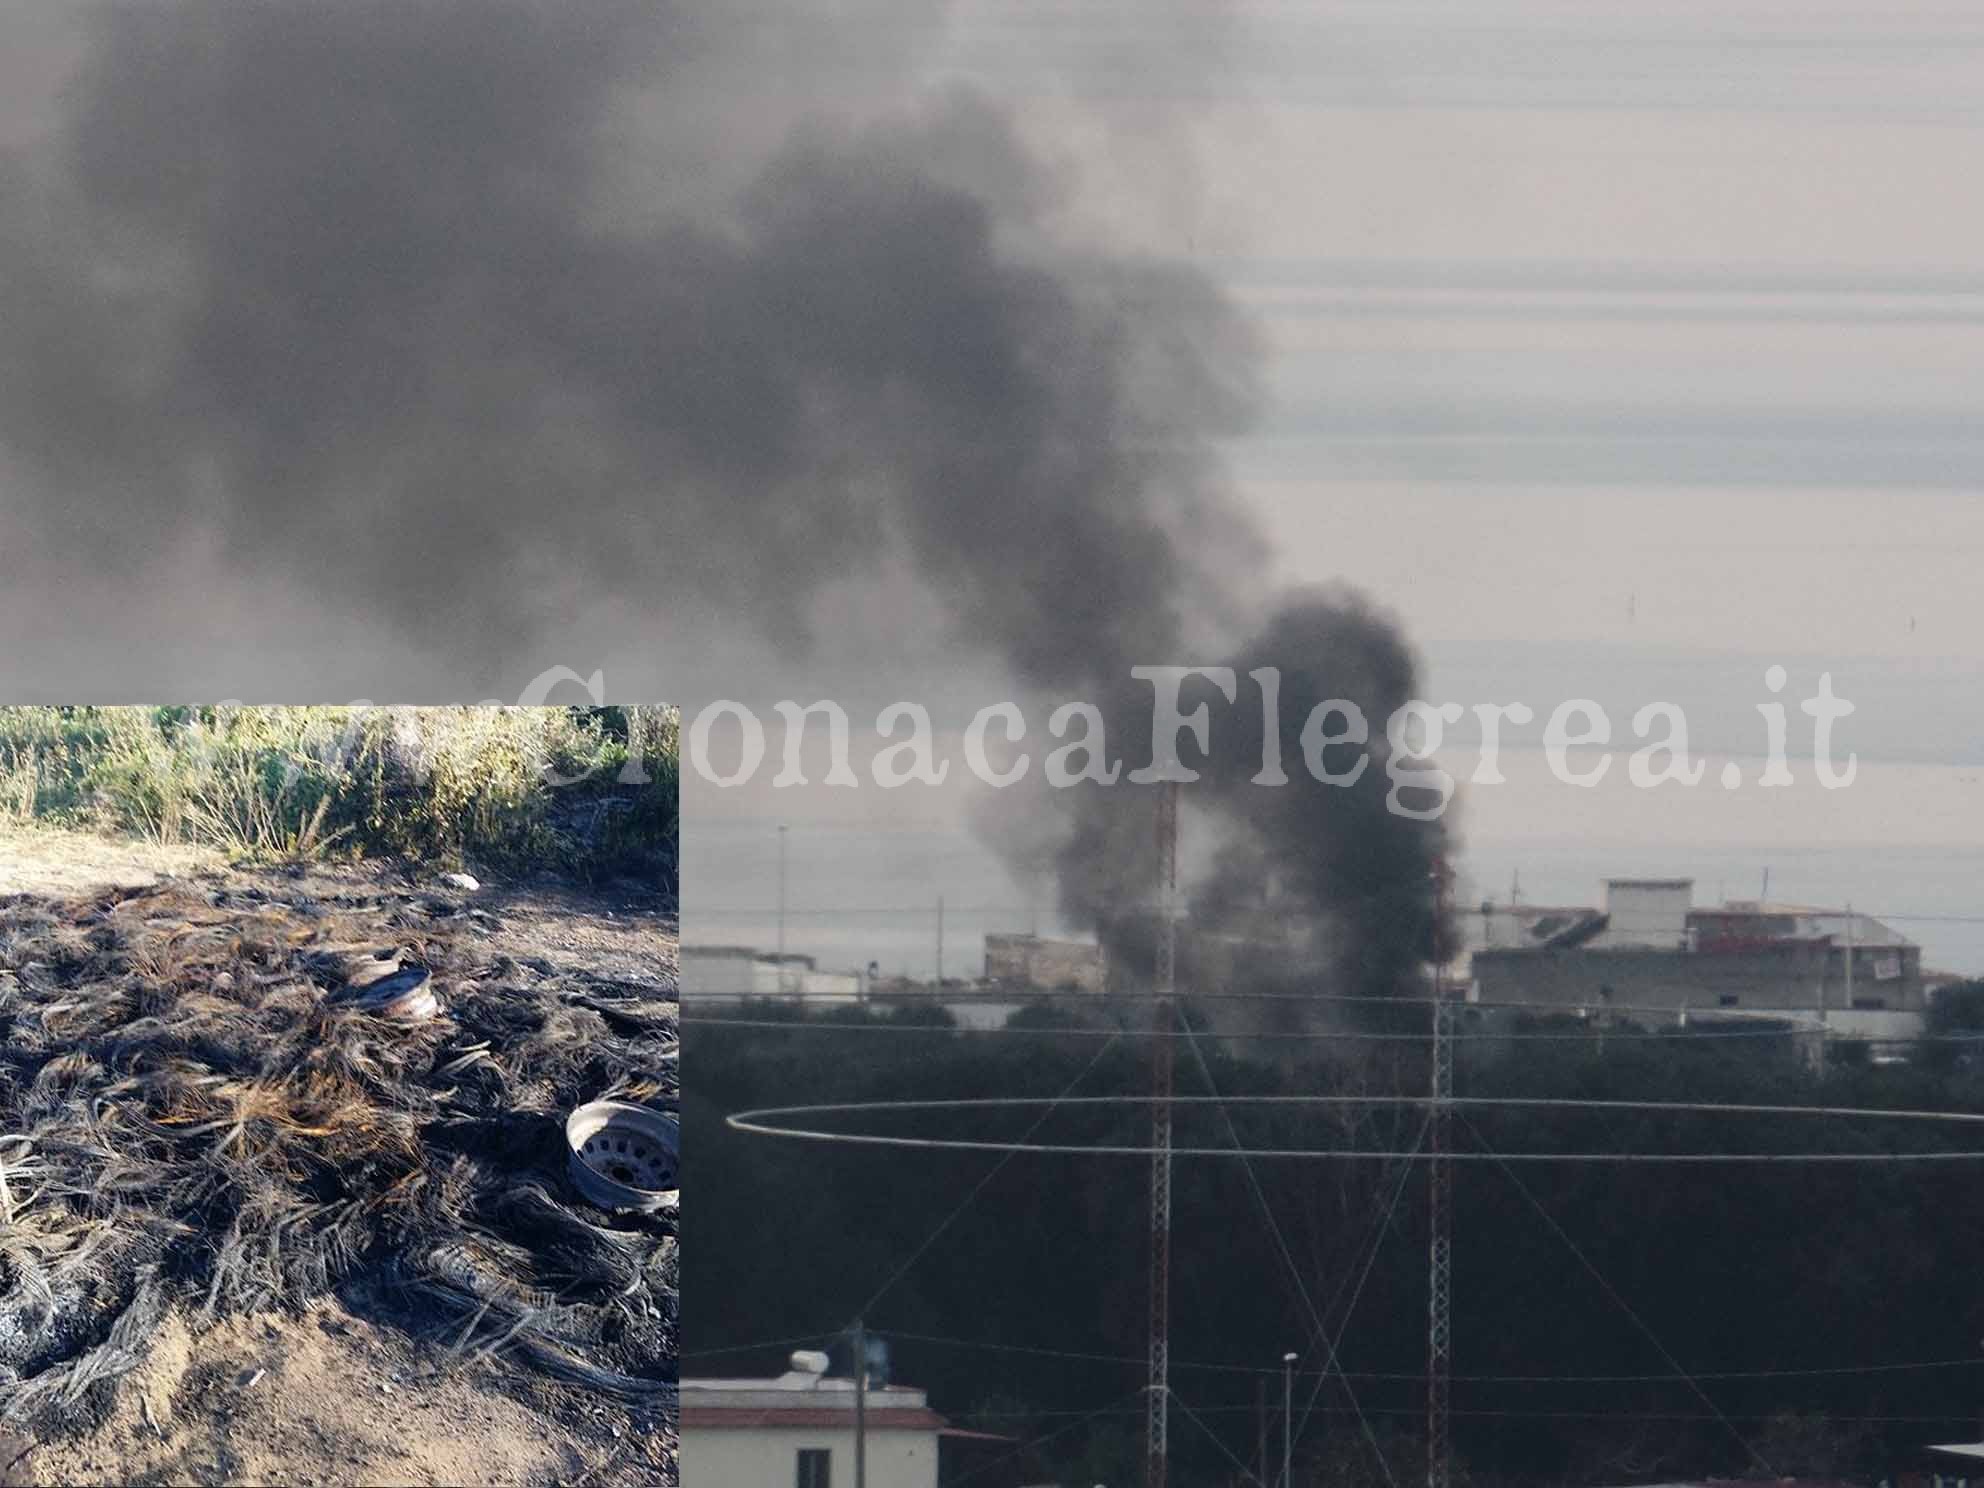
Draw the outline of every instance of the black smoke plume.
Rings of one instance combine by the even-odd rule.
[[[1413,990],[1437,943],[1435,871],[1447,840],[1443,822],[1407,816],[1391,806],[1386,720],[1416,693],[1415,662],[1396,624],[1347,590],[1285,596],[1257,633],[1233,653],[1205,661],[1235,673],[1235,700],[1204,678],[1189,678],[1180,693],[1181,712],[1207,711],[1208,747],[1181,738],[1180,761],[1200,777],[1179,787],[1181,809],[1214,844],[1206,862],[1181,886],[1180,991],[1383,997]],[[1125,774],[1113,787],[1089,782],[1030,797],[1032,809],[1061,813],[1067,824],[1054,858],[1063,915],[1074,923],[1096,925],[1128,985],[1147,977],[1158,929],[1157,785],[1132,785],[1127,773],[1151,760],[1152,686],[1114,686],[1105,716]],[[1368,724],[1369,741],[1327,744],[1321,751],[1322,770],[1338,778],[1362,770],[1350,785],[1319,781],[1305,758],[1302,729],[1316,705],[1337,700],[1351,702]],[[1261,689],[1249,674],[1268,667],[1278,671],[1272,750]],[[1439,803],[1430,786],[1405,785],[1396,804],[1423,814]],[[1278,759],[1285,784],[1258,781],[1270,756]],[[1261,1008],[1262,1026],[1295,1026],[1301,1017],[1272,1018]]]
[[[783,646],[807,644],[819,593],[901,561],[938,600],[960,647],[995,657],[1029,688],[1107,700],[1116,739],[1139,737],[1131,665],[1180,663],[1263,609],[1251,592],[1260,545],[1218,475],[1217,442],[1245,429],[1257,397],[1252,337],[1207,280],[1186,268],[1069,250],[1053,232],[1055,193],[993,101],[956,91],[856,124],[815,116],[763,151],[766,50],[720,11],[633,0],[341,0],[335,4],[136,0],[89,9],[84,59],[52,128],[0,167],[9,207],[0,224],[0,582],[29,586],[70,565],[111,569],[140,587],[168,548],[204,542],[230,571],[289,582],[332,612],[364,613],[482,677],[579,604],[606,597],[644,617],[663,646],[672,620],[734,614]],[[1211,923],[1266,891],[1327,921],[1365,982],[1394,980],[1421,933],[1429,834],[1374,809],[1370,792],[1250,788],[1251,744],[1238,721],[1193,801],[1233,837],[1200,901]],[[1303,696],[1399,696],[1411,671],[1395,633],[1353,603],[1305,601],[1266,622],[1244,659],[1284,668],[1294,728]],[[1059,862],[1066,906],[1100,926],[1148,882],[1147,790],[1080,790]],[[794,46],[849,42],[824,21]]]

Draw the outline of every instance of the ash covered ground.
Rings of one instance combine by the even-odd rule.
[[[0,1467],[20,1481],[138,1481],[441,1482],[463,1469],[459,1459],[407,1451],[406,1430],[459,1438],[461,1423],[521,1409],[532,1451],[475,1475],[473,1481],[673,1482],[678,1266],[675,1212],[616,1214],[591,1206],[569,1182],[563,1117],[575,1104],[610,1096],[674,1113],[679,1099],[673,918],[637,883],[590,890],[546,882],[462,894],[375,870],[207,871],[87,892],[17,893],[0,898],[0,1422],[13,1436]],[[309,1390],[310,1429],[285,1442],[281,1419],[259,1421],[272,1365],[407,1405],[451,1391],[479,1394],[368,1448],[366,1410],[344,1410],[349,1440],[326,1422],[325,1388]],[[442,1010],[430,1022],[392,1022],[343,1003],[348,987],[389,963],[429,968]],[[328,1350],[372,1360],[372,1369],[305,1357]],[[178,1340],[181,1359],[152,1358],[159,1339]],[[252,1440],[225,1448],[233,1417]]]

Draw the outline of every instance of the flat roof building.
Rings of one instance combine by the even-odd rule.
[[[1917,1036],[1926,1004],[1918,947],[1879,919],[1844,909],[1743,900],[1699,908],[1692,905],[1693,880],[1682,878],[1614,878],[1606,880],[1604,909],[1583,914],[1562,910],[1516,928],[1512,913],[1484,904],[1478,916],[1486,932],[1464,966],[1472,998],[1486,1004],[1557,1006],[1585,1010],[1741,1010],[1792,1012],[1823,1019],[1834,1031],[1853,1037],[1900,1039]]]
[[[853,1379],[827,1377],[822,1370],[794,1368],[775,1378],[684,1379],[680,1382],[682,1479],[686,1483],[750,1485],[754,1488],[850,1488],[855,1452],[855,1388]],[[895,1385],[869,1385],[863,1410],[867,1488],[937,1488],[940,1438],[950,1430],[944,1418],[928,1408],[925,1391]]]

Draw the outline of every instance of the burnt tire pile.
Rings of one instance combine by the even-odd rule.
[[[231,882],[175,882],[76,901],[0,899],[0,1420],[29,1424],[95,1401],[139,1361],[158,1317],[175,1305],[198,1317],[301,1306],[335,1291],[466,1357],[490,1358],[634,1406],[670,1406],[676,1381],[678,1257],[673,1200],[640,1208],[599,1208],[573,1180],[565,1120],[588,1101],[615,1100],[671,1122],[677,1106],[677,1008],[669,988],[491,952],[488,916],[444,895],[364,892],[323,897]],[[433,994],[382,1000],[361,994],[392,967],[425,969]]]

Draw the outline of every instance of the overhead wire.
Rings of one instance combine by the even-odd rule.
[[[1336,1353],[1346,1332],[1393,1219],[1413,1169],[1409,1162],[1401,1166],[1400,1175],[1384,1215],[1377,1228],[1332,1345],[1332,1354]],[[1301,1424],[1305,1429],[1309,1417],[1317,1407],[1327,1375],[1319,1375],[1305,1405]],[[1415,1152],[1422,1146],[1431,1124],[1430,1112],[1413,1144]]]
[[[1266,1488],[1259,1475],[1255,1473],[1228,1448],[1223,1440],[1177,1392],[1167,1386],[1166,1393],[1171,1402],[1179,1407],[1185,1414],[1213,1443],[1226,1458],[1238,1469],[1245,1479]],[[1387,1480],[1392,1481],[1387,1468]]]
[[[787,906],[784,912],[788,919],[798,916],[874,915],[898,915],[906,917],[929,917],[933,908],[929,902],[888,906]],[[1916,911],[1855,910],[1855,918],[1916,923],[1984,924],[1984,913],[1947,913]],[[1023,919],[1038,913],[1038,906],[997,903],[948,905],[948,914],[995,915]],[[763,916],[769,920],[779,913],[776,903],[764,905],[710,905],[697,902],[692,905],[695,915]],[[1098,907],[1132,911],[1150,909],[1146,899],[1101,902]],[[1844,915],[1845,910],[1818,908],[1809,913]],[[1462,910],[1457,917],[1464,918],[1478,914],[1478,910]]]
[[[993,1165],[964,1198],[890,1275],[856,1312],[857,1317],[865,1316],[874,1306],[915,1264],[1008,1165],[1019,1149],[1014,1149]],[[1059,1106],[1101,1061],[1113,1045],[1113,1041],[1102,1045],[1091,1059],[1054,1100],[1050,1102],[1022,1137],[1030,1136],[1049,1120]]]
[[[684,1026],[741,1027],[772,1030],[870,1032],[894,1034],[1099,1038],[1111,1037],[1123,1030],[1091,1026],[1062,1027],[949,1025],[906,1023],[844,1022],[811,1018],[789,1019],[739,1019],[686,1015],[679,1020]],[[1590,1030],[1562,1032],[1456,1033],[1456,1042],[1590,1042],[1601,1037],[1606,1041],[1691,1041],[1699,1039],[1769,1039],[1799,1036],[1782,1028],[1730,1030],[1716,1029],[1657,1032]],[[1257,1042],[1384,1042],[1425,1043],[1428,1036],[1422,1033],[1351,1030],[1300,1032],[1223,1030],[1214,1036],[1223,1040]],[[1163,1032],[1144,1030],[1138,1036],[1182,1040],[1191,1036],[1190,1030]],[[1962,1036],[1952,1041],[1984,1042],[1984,1034]]]
[[[1698,1380],[1762,1380],[1848,1377],[1869,1374],[1984,1367],[1984,1355],[1963,1358],[1834,1366],[1805,1369],[1694,1371]],[[964,1338],[891,1328],[879,1323],[874,1330],[899,1340],[1084,1362],[1142,1365],[1143,1357]],[[1454,1374],[1449,1377],[1458,1383],[1555,1384],[1657,1383],[1674,1379],[1670,1372],[1652,1374]],[[1172,1359],[1172,1369],[1278,1378],[1283,1371],[1276,1366]],[[1414,1382],[1424,1380],[1421,1372],[1320,1371],[1297,1369],[1293,1377],[1305,1381],[1335,1372],[1353,1379],[1384,1382]],[[741,1352],[831,1336],[824,1333],[753,1344],[691,1351],[684,1357]]]
[[[758,1109],[735,1113],[724,1119],[735,1131],[819,1142],[921,1149],[1087,1156],[1149,1156],[1151,1149],[1144,1144],[999,1142],[838,1131],[766,1124],[780,1118],[984,1110],[1039,1105],[1034,1098],[976,1098],[959,1100],[849,1102]],[[1984,1160],[1984,1151],[1966,1149],[1865,1152],[1753,1151],[1627,1152],[1587,1151],[1455,1152],[1445,1154],[1452,1161],[1649,1163],[1659,1165],[1928,1163]],[[1826,1117],[1967,1125],[1984,1124],[1984,1112],[1946,1112],[1900,1109],[1694,1102],[1574,1100],[1541,1098],[1455,1097],[1454,1107],[1601,1112],[1635,1111],[1683,1114]],[[1332,1106],[1427,1105],[1426,1096],[1280,1095],[1230,1096],[1230,1105]],[[1420,1160],[1420,1153],[1356,1148],[1253,1148],[1246,1157],[1292,1159]],[[1117,1096],[1058,1098],[1053,1105],[1094,1109],[1145,1104],[1149,1096]],[[1228,1158],[1236,1154],[1227,1147],[1172,1147],[1175,1156]],[[1208,1104],[1211,1097],[1171,1096],[1173,1107]]]
[[[1723,1413],[1713,1399],[1671,1352],[1652,1329],[1555,1218],[1541,1203],[1510,1167],[1501,1164],[1505,1176],[1608,1296],[1646,1338],[1674,1372],[1718,1419],[1747,1454],[1772,1478],[1779,1476],[1774,1467]],[[1486,1140],[1464,1113],[1456,1112],[1458,1119],[1485,1151],[1494,1152]]]
[[[1255,1173],[1226,1104],[1219,1098],[1218,1087],[1198,1041],[1186,1023],[1188,1044],[1236,1152],[1240,1157],[1244,1175],[1313,1326],[1308,1348],[1329,1337],[1327,1327],[1311,1298],[1276,1218]],[[1357,1412],[1360,1426],[1387,1482],[1396,1488],[1396,1483],[1382,1449],[1359,1407],[1354,1389],[1346,1378],[1343,1382],[1346,1395]],[[1337,1360],[1336,1341],[1331,1339],[1324,1365],[1325,1374]]]
[[[1026,1451],[1035,1449],[1072,1431],[1089,1421],[1104,1415],[1120,1413],[1129,1399],[1144,1395],[1144,1388],[1140,1386],[1126,1395],[1116,1397],[1103,1406],[1077,1416],[1066,1425],[1044,1434],[1030,1439],[1010,1452],[979,1465],[955,1479],[953,1488],[971,1481],[994,1468],[1006,1465],[1023,1455]],[[1033,1418],[1048,1417],[1062,1413],[1042,1411],[1030,1413]]]
[[[1512,1408],[1455,1408],[1450,1413],[1457,1417],[1528,1420],[1638,1420],[1680,1422],[1766,1424],[1783,1421],[1782,1413],[1726,1413],[1601,1409],[1532,1409]],[[1929,1424],[1976,1423],[1974,1409],[1943,1414],[1921,1413],[1827,1413],[1826,1420],[1836,1423]],[[1118,1404],[1087,1413],[1070,1410],[1032,1410],[1008,1413],[975,1411],[972,1418],[991,1420],[1005,1414],[1028,1419],[1099,1415],[1127,1410]],[[1424,1408],[1405,1406],[1370,1406],[1365,1409],[1372,1416],[1421,1416]],[[1236,1414],[1256,1411],[1254,1404],[1199,1407],[1200,1415]],[[1346,1406],[1319,1406],[1318,1413],[1343,1417],[1352,1414]],[[1674,1375],[1659,1376],[1668,1383],[1679,1383]]]

